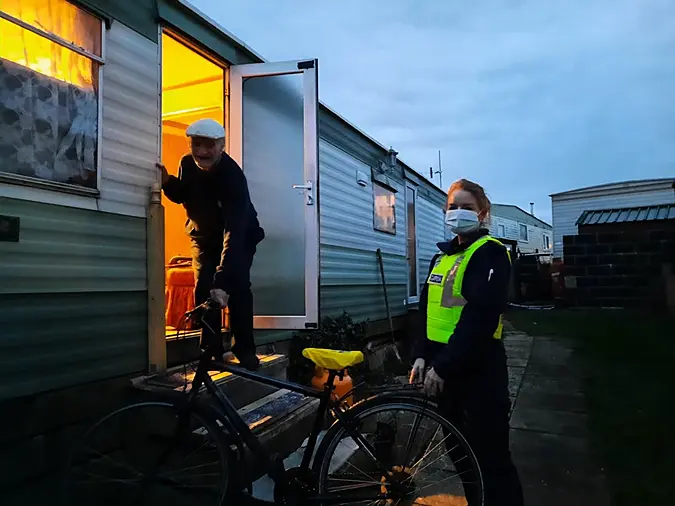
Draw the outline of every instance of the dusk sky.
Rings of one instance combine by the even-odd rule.
[[[550,222],[550,193],[611,181],[675,176],[675,2],[670,0],[477,0],[469,3],[444,0],[345,0],[337,1],[295,0],[192,0],[193,4],[270,61],[318,57],[321,101],[384,145],[394,147],[402,160],[427,177],[429,166],[436,166],[439,148],[442,153],[444,190],[456,178],[467,177],[484,185],[493,202],[519,205],[528,211],[530,201],[535,201],[535,214]]]

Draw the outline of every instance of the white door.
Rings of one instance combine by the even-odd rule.
[[[417,303],[419,300],[419,291],[420,289],[418,279],[418,254],[416,212],[416,188],[410,185],[406,185],[406,227],[407,249],[408,277],[408,303]]]
[[[242,167],[247,178],[252,200],[266,235],[258,247],[251,273],[251,280],[254,299],[254,324],[256,329],[295,329],[316,328],[318,323],[319,257],[318,220],[318,60],[280,62],[230,66],[230,88],[229,153]]]

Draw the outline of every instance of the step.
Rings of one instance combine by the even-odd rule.
[[[165,373],[147,376],[141,376],[131,380],[132,386],[139,391],[147,394],[172,395],[189,392],[192,380],[195,373],[193,367],[196,367],[196,361],[188,364],[170,368]],[[239,377],[228,372],[211,371],[209,374],[216,384],[226,395],[236,408],[241,408],[275,392],[277,388],[265,385]],[[264,375],[280,379],[286,379],[286,372],[288,361],[286,356],[279,354],[271,354],[269,355],[258,355],[260,362],[259,372]],[[202,391],[206,390],[202,386]]]
[[[285,389],[280,389],[238,410],[239,415],[243,418],[266,451],[270,454],[277,454],[283,458],[291,454],[307,439],[314,422],[319,403],[318,399]],[[263,470],[255,466],[250,455],[246,455],[245,465],[250,469],[255,469],[252,479],[256,480],[262,476]]]
[[[287,390],[281,389],[240,410],[238,410],[260,442],[268,453],[285,457],[294,451],[310,433],[315,419],[319,403],[318,399]],[[262,476],[264,471],[260,470],[253,475],[254,480]]]

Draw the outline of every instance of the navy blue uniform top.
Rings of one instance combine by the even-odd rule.
[[[505,357],[503,344],[501,340],[494,339],[493,335],[499,323],[499,317],[506,308],[511,266],[505,247],[490,241],[474,252],[464,274],[461,292],[467,302],[448,344],[428,340],[426,333],[428,287],[426,281],[419,299],[420,317],[413,347],[413,359],[424,358],[442,379],[452,381],[467,375],[478,374],[486,367],[497,367],[505,365]],[[450,242],[438,243],[438,248],[444,253],[450,255],[463,251],[478,238],[488,234],[487,230],[481,230],[468,237],[466,242],[460,244],[456,238]],[[432,259],[429,270],[430,274],[440,253]]]
[[[214,288],[219,288],[229,292],[237,280],[237,275],[247,263],[246,260],[255,245],[264,238],[264,232],[259,223],[256,211],[251,201],[246,178],[237,163],[224,152],[219,162],[209,171],[198,168],[191,155],[186,155],[181,159],[178,177],[170,176],[163,188],[166,197],[173,202],[184,206],[187,214],[186,233],[201,247],[222,247],[221,261],[214,278]]]

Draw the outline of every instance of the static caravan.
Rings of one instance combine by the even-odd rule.
[[[495,237],[508,240],[517,241],[517,249],[524,254],[533,253],[550,254],[552,250],[552,226],[517,206],[504,204],[492,204],[490,224],[490,233]]]
[[[166,319],[167,267],[175,259],[189,255],[182,208],[164,200],[158,187],[157,160],[176,172],[179,158],[188,151],[184,130],[194,119],[208,117],[226,124],[228,151],[244,169],[267,238],[259,247],[252,273],[259,344],[289,337],[294,332],[317,327],[321,317],[346,311],[356,320],[373,322],[372,333],[386,316],[376,250],[381,249],[392,316],[401,317],[416,300],[430,259],[445,234],[443,220],[444,194],[396,157],[396,152],[381,145],[318,101],[318,60],[310,59],[275,63],[265,62],[251,49],[182,0],[2,0],[0,20],[0,360],[6,379],[0,387],[1,400],[167,367],[167,347],[176,331]]]
[[[585,211],[607,210],[645,206],[650,206],[675,203],[675,178],[661,178],[651,179],[617,182],[560,192],[551,195],[552,205],[553,231],[553,252],[555,258],[563,258],[563,236],[576,235],[578,231],[578,221]]]

